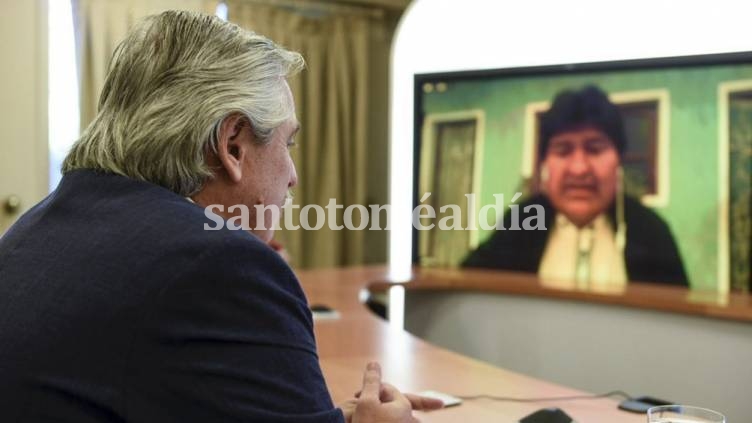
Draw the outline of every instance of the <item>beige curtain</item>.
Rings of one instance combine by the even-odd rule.
[[[299,146],[293,151],[300,183],[295,190],[295,205],[319,204],[324,208],[331,198],[346,207],[351,204],[384,204],[387,200],[387,93],[390,42],[398,16],[389,11],[334,5],[327,2],[305,1],[228,0],[228,20],[266,36],[285,47],[303,53],[307,63],[307,70],[290,80],[302,129],[296,140]],[[316,267],[358,264],[385,261],[386,231],[329,230],[328,223],[320,230],[281,231],[277,236],[290,253],[292,264],[301,267]],[[343,211],[339,210],[337,223],[342,224]],[[311,212],[308,217],[313,226],[315,213]]]
[[[103,86],[111,56],[118,44],[125,36],[129,28],[140,19],[149,15],[172,9],[200,11],[211,14],[215,13],[218,0],[73,0],[73,13],[75,22],[80,84],[80,113],[81,129],[86,128],[96,114],[99,95]]]

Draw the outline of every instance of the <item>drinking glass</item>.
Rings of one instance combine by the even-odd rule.
[[[668,405],[664,406],[659,406],[650,408],[647,413],[648,417],[648,423],[726,423],[725,417],[721,414],[712,410],[696,407],[680,405]]]

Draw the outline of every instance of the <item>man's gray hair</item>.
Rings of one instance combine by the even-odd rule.
[[[78,169],[96,169],[158,184],[184,196],[196,193],[213,173],[205,161],[208,151],[216,151],[219,128],[225,118],[236,113],[243,113],[251,123],[257,142],[267,142],[275,129],[292,116],[294,108],[285,91],[285,78],[301,70],[305,64],[300,54],[283,49],[268,39],[213,16],[183,11],[169,11],[147,18],[132,29],[114,52],[98,106],[98,114],[74,145],[63,163],[63,174]]]

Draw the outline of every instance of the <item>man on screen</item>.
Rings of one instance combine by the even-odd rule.
[[[274,423],[414,423],[411,408],[428,409],[442,405],[434,400],[405,395],[381,381],[379,364],[369,363],[364,372],[359,396],[334,407],[319,365],[311,313],[295,274],[268,244],[272,230],[204,230],[214,224],[206,217],[205,206],[220,205],[226,211],[234,206],[280,206],[298,178],[288,149],[298,128],[294,103],[286,78],[303,68],[303,58],[263,37],[211,16],[170,10],[139,23],[115,51],[100,99],[98,114],[65,158],[62,182],[53,193],[23,216],[0,240],[0,422],[153,423],[265,422]],[[263,227],[274,228],[273,214]]]
[[[630,280],[652,282],[687,286],[687,280],[679,253],[667,224],[655,213],[623,192],[623,173],[621,165],[627,142],[620,112],[603,91],[594,86],[587,86],[577,91],[563,91],[556,96],[551,107],[542,117],[538,155],[540,167],[541,193],[520,205],[520,210],[531,204],[540,204],[545,210],[546,230],[497,230],[491,238],[465,259],[463,266],[490,268],[537,273],[544,281],[571,283],[581,287],[620,287]],[[503,227],[510,228],[509,221]]]

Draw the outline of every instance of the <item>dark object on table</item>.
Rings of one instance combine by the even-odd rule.
[[[642,397],[630,398],[625,400],[620,403],[618,407],[619,409],[631,412],[638,413],[647,413],[648,409],[652,407],[664,405],[670,405],[674,403],[652,397],[646,396],[640,396]]]
[[[313,304],[308,308],[310,308],[312,312],[317,312],[321,313],[332,312],[333,310],[332,308],[326,305],[320,304]]]
[[[537,411],[523,418],[518,422],[522,423],[576,423],[572,418],[559,408],[545,408]]]

